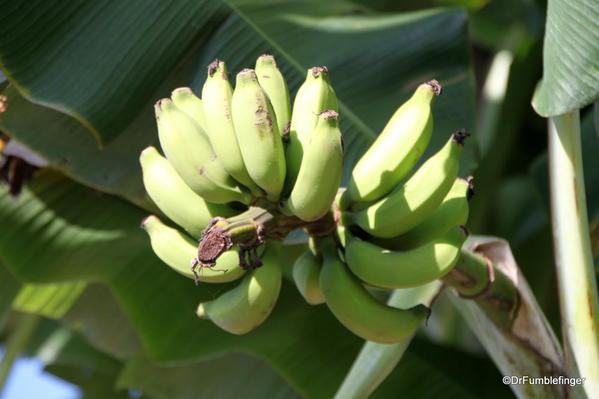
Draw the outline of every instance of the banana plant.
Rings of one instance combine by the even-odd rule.
[[[537,126],[528,103],[539,75],[542,14],[538,4],[509,0],[514,15],[506,15],[497,2],[431,0],[420,4],[352,1],[181,1],[174,5],[139,2],[112,5],[41,2],[22,8],[7,3],[0,19],[0,179],[8,185],[0,188],[0,338],[7,346],[0,367],[4,381],[20,352],[39,357],[53,374],[79,385],[88,397],[127,397],[130,388],[143,398],[229,396],[343,398],[439,395],[458,398],[479,397],[492,390],[500,397],[594,397],[597,390],[599,355],[597,292],[592,249],[596,212],[586,212],[585,193],[594,193],[583,177],[579,112],[588,131],[590,118],[582,108],[596,101],[599,91],[593,74],[599,59],[597,32],[591,25],[598,8],[588,1],[549,0],[546,22],[543,77],[533,97],[534,110],[549,119],[549,193],[562,320],[557,313],[553,281],[530,273],[539,264],[553,261],[545,243],[550,239],[549,216],[527,175],[511,176],[529,168],[544,146],[538,139],[513,133]],[[476,89],[488,60],[493,59],[481,93]],[[530,384],[523,378],[549,377],[550,383]],[[509,237],[516,259],[507,241],[477,234],[500,235]],[[476,107],[478,92],[483,106],[478,125]],[[93,378],[79,376],[81,367],[91,369]],[[577,52],[566,51],[573,42],[582,43]],[[563,346],[555,332],[563,325]],[[589,24],[584,34],[572,27]]]

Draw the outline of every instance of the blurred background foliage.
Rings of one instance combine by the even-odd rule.
[[[320,2],[307,0],[179,0],[175,2],[152,0],[73,2],[39,0],[24,2],[0,1],[0,132],[29,147],[48,162],[14,199],[6,186],[0,187],[0,326],[2,343],[21,335],[25,352],[44,361],[47,371],[82,388],[85,398],[157,398],[216,397],[331,398],[360,348],[361,341],[342,327],[324,307],[308,307],[288,281],[272,317],[262,326],[246,336],[232,336],[195,317],[194,308],[200,300],[211,298],[227,287],[202,284],[199,288],[166,267],[154,256],[139,223],[149,211],[155,211],[144,192],[137,158],[141,149],[157,141],[152,104],[180,85],[200,89],[207,64],[216,57],[226,60],[231,73],[252,65],[259,54],[274,53],[294,95],[309,66],[327,65],[339,100],[346,151],[345,177],[393,112],[420,82],[436,77],[445,89],[434,107],[435,129],[429,153],[438,149],[452,131],[465,127],[475,136],[468,146],[460,175],[474,174],[476,186],[469,226],[473,233],[505,237],[548,318],[559,335],[559,317],[548,210],[546,123],[530,106],[537,82],[541,79],[546,2],[539,0],[366,0]],[[372,397],[513,398],[513,394],[500,382],[500,375],[451,304],[441,298],[432,316],[395,370]],[[585,176],[595,255],[599,256],[599,113],[590,106],[582,110]]]

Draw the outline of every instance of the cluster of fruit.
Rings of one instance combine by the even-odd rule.
[[[146,191],[161,211],[189,234],[167,226],[155,216],[147,217],[142,225],[149,235],[154,252],[169,266],[197,282],[224,283],[244,277],[238,285],[213,300],[199,305],[196,313],[232,333],[243,334],[253,330],[269,316],[281,290],[281,263],[286,253],[280,241],[293,229],[303,229],[310,235],[309,247],[293,264],[293,280],[308,304],[326,304],[343,325],[364,339],[384,343],[397,342],[413,332],[430,311],[423,304],[410,309],[391,308],[373,298],[366,286],[389,289],[419,286],[442,277],[456,264],[467,233],[462,226],[467,220],[471,181],[457,178],[461,151],[467,132],[454,132],[446,144],[409,176],[430,141],[432,130],[431,102],[442,91],[436,80],[420,85],[410,99],[397,110],[375,142],[354,167],[347,190],[339,188],[344,163],[337,100],[325,67],[311,67],[294,100],[292,113],[288,87],[272,56],[266,54],[257,59],[255,70],[245,69],[238,73],[234,90],[229,83],[225,63],[217,60],[210,64],[200,100],[188,87],[174,90],[170,99],[161,99],[155,106],[160,143],[166,159],[153,147],[145,148],[140,157]]]

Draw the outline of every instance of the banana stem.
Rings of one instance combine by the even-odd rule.
[[[368,341],[365,343],[333,399],[361,399],[369,397],[392,371],[401,359],[414,335],[400,342],[392,344],[381,344]],[[425,285],[408,289],[394,290],[387,303],[390,307],[407,308],[420,304],[430,305],[439,292],[442,286],[437,280]]]
[[[554,248],[560,298],[566,367],[571,375],[586,378],[584,389],[589,397],[599,397],[599,349],[598,296],[592,257],[584,185],[584,181],[580,137],[579,110],[549,118],[549,167],[551,212]]]
[[[23,314],[19,321],[19,325],[10,336],[7,342],[4,355],[0,363],[0,396],[1,396],[11,370],[16,359],[19,353],[23,351],[27,346],[37,327],[40,321],[40,316],[33,314]]]

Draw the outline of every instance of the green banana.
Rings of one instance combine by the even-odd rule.
[[[320,287],[320,283],[319,281],[322,264],[322,256],[318,254],[312,249],[308,249],[301,255],[297,258],[293,266],[292,272],[292,276],[296,286],[301,294],[308,303],[312,305],[317,305],[325,302],[324,295]]]
[[[166,159],[160,155],[156,148],[150,146],[142,151],[139,158],[143,175],[143,182],[147,192],[159,209],[168,217],[195,237],[199,237],[202,231],[211,219],[216,216],[228,217],[233,215],[234,211],[227,206],[208,203],[189,188]]]
[[[254,182],[267,193],[267,199],[274,201],[278,200],[283,187],[286,169],[282,139],[277,126],[276,116],[266,93],[259,85],[255,72],[251,69],[244,69],[237,75],[235,88],[232,99],[232,114],[235,130],[245,165],[249,174]]]
[[[276,256],[267,248],[265,257],[263,259],[263,265],[248,273],[238,286],[226,292],[213,301],[200,303],[195,313],[201,318],[207,318],[223,329],[234,334],[244,334],[253,330],[265,321],[270,314],[276,303],[280,291],[282,275]]]
[[[233,122],[232,113],[232,100],[233,90],[228,80],[226,64],[222,61],[216,59],[208,66],[207,77],[202,89],[203,106],[208,136],[216,154],[220,159],[226,171],[236,180],[247,187],[257,197],[263,196],[263,192],[258,188],[249,175],[245,165]]]
[[[342,137],[339,127],[338,113],[331,110],[320,113],[318,121],[307,143],[296,182],[285,205],[285,210],[305,221],[313,221],[318,219],[329,211],[337,193],[342,176],[343,160],[343,150]]]
[[[433,119],[431,111],[431,104],[436,95],[440,94],[442,87],[434,80],[420,85],[410,99],[397,109],[381,133],[353,168],[347,190],[341,200],[341,208],[345,210],[355,206],[362,209],[365,203],[376,201],[393,190],[412,168],[421,156],[430,141],[433,127]]]
[[[324,293],[327,305],[331,311],[343,325],[357,335],[369,341],[388,344],[398,342],[412,335],[422,321],[428,317],[430,310],[425,306],[421,305],[408,309],[399,309],[390,307],[375,300],[357,278],[349,271],[347,267],[339,258],[335,248],[323,248],[324,262],[320,277],[320,285]]]
[[[181,87],[174,90],[171,95],[171,98],[173,102],[179,109],[183,111],[200,125],[205,132],[207,132],[207,127],[202,100],[196,96],[189,87]]]
[[[329,81],[328,70],[326,67],[313,67],[307,71],[306,79],[299,89],[294,100],[289,133],[289,138],[286,149],[287,173],[284,194],[290,193],[294,186],[300,170],[303,155],[315,126],[316,126],[319,114],[326,110],[333,110],[338,112],[338,105],[336,95]]]
[[[452,135],[444,147],[431,157],[402,185],[398,187],[386,197],[362,211],[345,214],[350,223],[356,224],[373,236],[384,238],[394,237],[406,232],[415,227],[435,211],[449,191],[452,186],[457,174],[464,141],[468,134],[463,129]]]
[[[353,273],[364,282],[370,285],[383,288],[407,288],[422,285],[438,279],[450,271],[459,259],[461,247],[466,238],[465,229],[454,226],[441,237],[414,249],[403,251],[391,251],[355,237],[350,238],[345,251],[346,262]]]
[[[234,186],[234,182],[228,176],[213,151],[207,137],[199,125],[184,112],[178,109],[170,99],[163,99],[155,104],[155,109],[161,146],[167,158],[177,172],[189,187],[207,201],[219,204],[236,201],[250,203],[251,196]],[[217,184],[216,180],[222,181],[226,184]]]
[[[467,179],[457,178],[449,192],[435,211],[423,221],[412,229],[405,233],[397,237],[384,239],[382,238],[372,237],[371,241],[385,248],[395,250],[404,250],[418,247],[440,237],[453,227],[459,225],[465,225],[468,219],[469,211],[469,206],[468,202],[473,192],[472,179]]]
[[[206,122],[204,116],[202,102],[199,98],[197,98],[189,88],[180,88],[173,91],[171,95],[171,99],[175,106],[198,125],[203,138],[209,143],[205,150],[206,154],[210,154],[208,158],[204,158],[204,167],[207,177],[219,186],[236,191],[240,191],[238,184],[224,168],[222,161],[215,152],[208,135],[206,132]]]
[[[276,116],[278,129],[281,134],[288,130],[291,116],[290,101],[290,97],[286,81],[281,73],[273,56],[265,54],[259,57],[256,62],[255,71],[260,85],[268,95],[272,104]]]
[[[175,229],[167,226],[162,223],[158,217],[151,215],[142,222],[142,227],[147,232],[150,237],[152,249],[161,260],[177,272],[189,278],[194,279],[194,274],[192,271],[192,260],[196,258],[198,246],[196,242],[187,237]],[[198,281],[210,283],[221,283],[233,281],[241,277],[246,271],[239,266],[239,256],[236,250],[231,250],[222,254],[218,259],[215,266],[211,268],[205,267],[201,268],[198,273]]]

